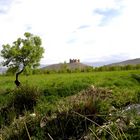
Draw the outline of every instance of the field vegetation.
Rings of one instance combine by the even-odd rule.
[[[19,80],[22,84],[17,88],[13,82],[15,78],[14,75],[9,74],[0,76],[0,139],[5,140],[50,140],[75,140],[79,139],[84,140],[110,140],[134,140],[139,138],[140,130],[140,70],[137,69],[133,70],[116,70],[113,71],[109,70],[88,70],[91,72],[80,72],[56,73],[46,72],[49,74],[40,73],[31,75],[24,73],[26,75],[20,75]]]

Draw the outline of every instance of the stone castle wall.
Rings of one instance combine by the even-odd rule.
[[[71,59],[70,58],[69,63],[80,63],[80,59]]]

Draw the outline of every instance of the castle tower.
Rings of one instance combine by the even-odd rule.
[[[69,59],[69,63],[80,63],[80,59]]]

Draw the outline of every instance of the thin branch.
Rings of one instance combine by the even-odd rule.
[[[52,140],[53,140],[53,139],[49,133],[48,134],[49,138]]]
[[[113,134],[106,129],[100,126],[99,124],[92,120],[81,114],[77,112],[73,111],[72,112],[82,117],[87,119],[89,121],[100,127],[102,129],[108,133],[114,138],[117,140],[119,139]]]
[[[25,121],[24,122],[25,127],[29,140],[31,140],[31,136],[30,135]]]

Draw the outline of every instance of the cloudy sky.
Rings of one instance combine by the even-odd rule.
[[[140,57],[140,15],[139,17],[140,10],[139,6],[140,2],[139,0],[0,0],[0,50],[3,43],[4,44],[11,43],[19,37],[23,37],[24,32],[30,32],[41,37],[43,43],[42,45],[45,49],[44,57],[41,61],[42,64],[49,64],[62,62],[66,61],[68,62],[70,58],[79,58],[83,62],[111,61],[117,61]]]

